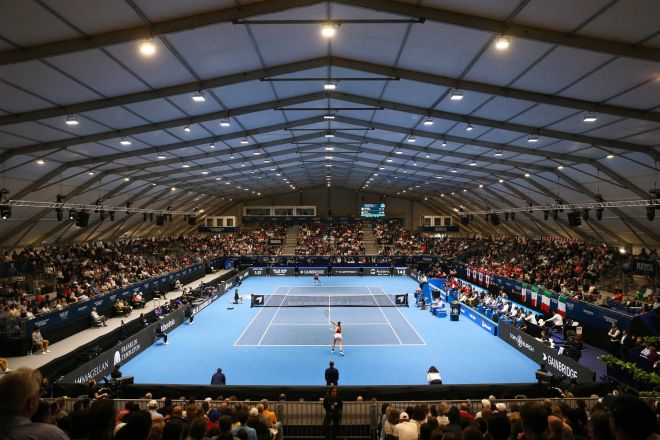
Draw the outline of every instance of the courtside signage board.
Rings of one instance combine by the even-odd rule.
[[[404,276],[410,273],[409,267],[363,267],[357,266],[343,267],[339,266],[335,267],[331,267],[331,276],[389,276],[393,275],[398,276]],[[249,269],[249,275],[256,276],[296,276],[296,271],[294,267],[264,267],[254,266]],[[318,273],[320,276],[328,276],[328,267],[299,267],[297,274],[300,276],[312,276]]]
[[[465,303],[461,303],[461,313],[472,321],[485,331],[489,333],[494,336],[497,336],[498,325],[494,322],[486,318],[477,312],[473,309],[465,305]]]
[[[595,381],[595,373],[567,356],[561,355],[554,349],[546,345],[539,340],[525,333],[508,323],[499,322],[499,337],[507,343],[529,358],[537,364],[545,364],[547,370],[557,377],[561,377],[565,376],[569,379],[577,379],[578,383],[590,383]]]

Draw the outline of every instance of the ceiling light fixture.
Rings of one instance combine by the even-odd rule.
[[[214,143],[211,143],[209,146],[210,149],[214,149],[215,147]]]
[[[500,183],[504,183],[504,180],[503,179],[499,179],[498,182]]]
[[[334,23],[326,23],[322,25],[321,30],[321,34],[323,38],[329,39],[335,36],[338,25]]]
[[[249,143],[247,136],[243,136],[245,137],[242,137],[240,143],[245,145]]]
[[[453,168],[449,171],[452,173],[458,173],[457,169]]]
[[[472,160],[469,165],[472,166],[476,166],[477,164],[476,160]]]
[[[330,146],[326,146],[325,149],[325,151],[334,151],[334,147]]]
[[[165,156],[165,155],[161,153],[162,154],[158,154],[157,158],[160,160],[163,160],[167,158],[167,156]]]
[[[510,41],[509,40],[506,36],[501,35],[497,37],[496,36],[495,44],[495,48],[499,50],[504,50],[508,49],[510,45]]]
[[[503,154],[502,150],[499,150],[499,149],[493,154],[498,157],[499,157],[503,155]]]
[[[472,131],[474,127],[469,123],[468,123],[466,127],[466,131]]]
[[[131,144],[131,142],[128,137],[122,137],[120,140],[120,144],[124,146],[132,145]]]
[[[153,39],[149,38],[151,39],[146,39],[141,41],[139,48],[140,52],[144,55],[146,56],[150,56],[154,55],[156,51],[156,47],[154,43]]]
[[[526,178],[530,177],[530,173],[526,173],[525,172],[524,177],[528,177]]]
[[[95,176],[95,172],[93,171],[89,171],[88,174],[89,175],[93,176],[94,174]]]
[[[446,139],[443,138],[441,146],[442,145],[444,147],[448,146],[447,145],[447,143]]]
[[[182,166],[184,168],[189,168],[190,166],[191,165],[187,163],[183,163]]]
[[[203,91],[199,90],[201,91],[195,92],[192,96],[192,98],[194,102],[203,102],[205,101],[205,97]]]
[[[36,163],[39,165],[44,165],[46,163],[44,159],[42,158],[40,158],[36,160]]]
[[[329,79],[325,81],[324,88],[326,90],[335,90],[337,86],[337,82]]]
[[[610,153],[608,153],[606,157],[606,159],[612,159],[616,156],[614,154]]]
[[[325,133],[324,137],[327,138],[333,138],[334,136],[335,135],[331,132],[326,132],[328,133]]]
[[[563,164],[559,164],[557,167],[558,170],[563,170],[564,168]]]
[[[410,135],[407,140],[407,142],[411,143],[415,143],[416,141],[416,139],[414,135]]]
[[[205,170],[201,172],[203,175],[208,175],[209,173],[209,172]]]
[[[463,91],[459,89],[454,89],[451,94],[450,99],[451,100],[455,101],[459,101],[463,99],[464,95],[463,96]]]
[[[68,114],[70,115],[67,115],[65,122],[66,125],[74,126],[79,124],[79,122],[76,115],[72,114]]]
[[[127,182],[131,180],[130,179],[129,177],[125,177],[124,180],[125,181]]]
[[[539,139],[538,135],[532,134],[530,134],[527,141],[530,143],[535,143],[539,141]]]
[[[589,123],[597,121],[598,117],[599,116],[595,113],[591,112],[587,112],[584,117],[583,122],[585,122]]]
[[[190,125],[186,125],[184,128],[184,131],[188,133],[191,132],[191,128]]]
[[[434,121],[432,117],[428,116],[429,117],[426,117],[423,123],[423,125],[428,126],[432,126],[434,123]]]
[[[228,118],[224,118],[220,120],[220,126],[223,127],[230,127],[231,125],[231,124]]]
[[[325,114],[323,117],[324,120],[333,120],[335,119],[335,115],[331,114]]]

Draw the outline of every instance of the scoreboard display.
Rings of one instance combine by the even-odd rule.
[[[385,203],[361,203],[361,217],[385,217]]]

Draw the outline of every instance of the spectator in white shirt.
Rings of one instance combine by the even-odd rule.
[[[107,326],[106,322],[107,318],[106,316],[97,314],[97,310],[96,307],[93,307],[91,313],[91,317],[95,323],[101,323],[103,326]]]
[[[406,412],[402,412],[399,417],[399,423],[395,425],[394,430],[394,435],[400,440],[418,440],[418,431],[416,426],[414,423],[410,423],[409,416]]]

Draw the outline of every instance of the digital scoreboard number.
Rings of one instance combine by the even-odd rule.
[[[385,217],[385,203],[375,203],[371,204],[365,203],[361,203],[361,217]]]

